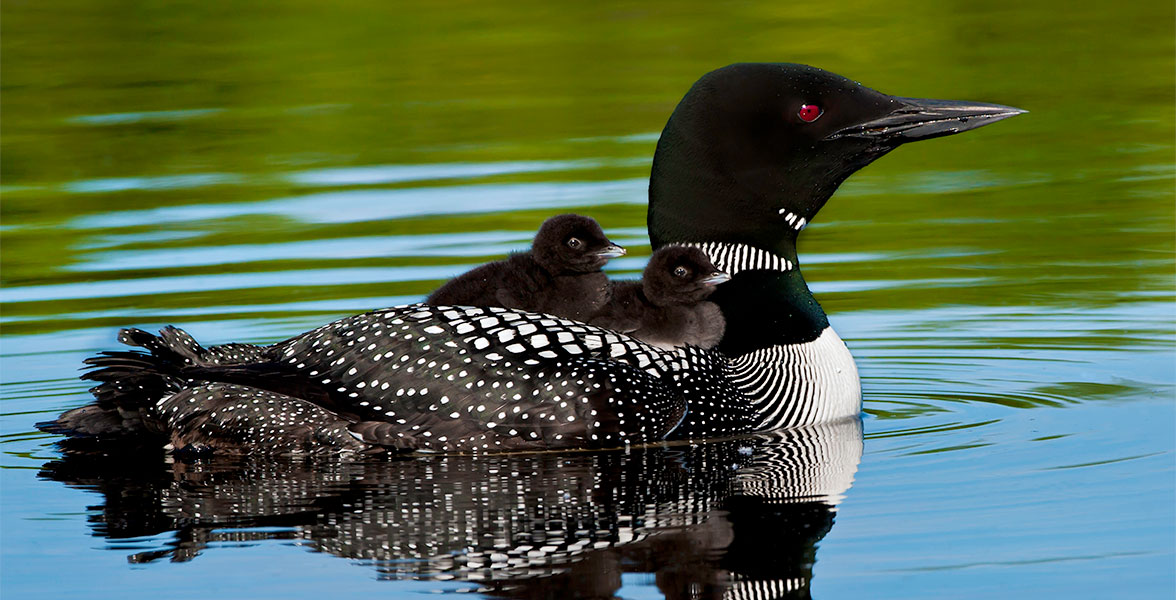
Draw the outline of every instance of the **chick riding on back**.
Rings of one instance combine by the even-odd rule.
[[[609,281],[601,269],[609,259],[625,254],[625,250],[608,239],[594,219],[579,215],[565,214],[549,218],[541,225],[529,252],[513,254],[506,259],[485,264],[453,279],[431,294],[425,303],[434,306],[466,306],[511,308],[584,321],[608,301]]]
[[[718,306],[705,300],[714,290],[716,285],[730,279],[729,275],[715,267],[708,256],[698,248],[674,245],[661,248],[652,255],[640,281],[614,282],[611,301],[589,320],[591,324],[621,332],[656,346],[667,349],[688,345],[710,348],[718,344],[725,330],[725,321]]]

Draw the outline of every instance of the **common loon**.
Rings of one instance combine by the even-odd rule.
[[[149,351],[109,352],[87,360],[95,401],[42,425],[45,430],[104,439],[154,439],[173,448],[249,453],[329,454],[404,449],[428,451],[490,451],[612,447],[663,440],[710,438],[849,418],[860,414],[860,385],[854,361],[807,287],[797,263],[796,238],[847,176],[904,143],[962,132],[1024,112],[1002,105],[904,98],[886,95],[834,74],[804,65],[743,63],[717,69],[697,81],[672,113],[655,149],[649,192],[648,227],[654,248],[678,243],[701,248],[731,279],[711,297],[726,318],[726,333],[715,350],[687,346],[668,351],[585,323],[511,309],[413,304],[348,317],[268,347],[244,345],[204,348],[180,330],[168,327],[157,337],[138,330],[123,330],[119,339]]]
[[[622,333],[664,349],[690,345],[706,349],[713,347],[721,340],[726,323],[717,305],[706,300],[715,290],[714,286],[729,280],[730,276],[716,268],[705,253],[695,247],[671,245],[662,247],[653,253],[639,281],[613,282],[610,299],[605,307],[589,320],[591,324]]]
[[[624,254],[625,250],[608,239],[594,219],[582,215],[566,214],[549,218],[540,226],[529,252],[515,254],[506,259],[482,265],[449,281],[429,296],[425,303],[435,306],[441,305],[494,306],[544,313],[584,322],[606,304],[609,297],[609,280],[601,270],[608,260]]]

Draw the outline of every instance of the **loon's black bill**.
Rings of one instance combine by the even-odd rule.
[[[622,247],[615,245],[610,245],[597,252],[596,255],[605,258],[613,258],[625,255],[627,251]]]
[[[825,138],[829,140],[845,137],[871,138],[882,140],[892,140],[899,143],[950,135],[976,128],[1027,112],[1021,109],[1002,105],[985,103],[895,97],[902,104],[898,109],[880,118],[841,129]]]
[[[731,279],[731,276],[725,272],[716,272],[699,281],[706,285],[716,285],[727,281]]]

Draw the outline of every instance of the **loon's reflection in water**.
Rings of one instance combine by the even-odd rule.
[[[370,564],[382,578],[466,581],[481,592],[510,597],[610,597],[620,588],[622,572],[654,573],[659,590],[669,598],[743,597],[752,598],[808,597],[816,545],[832,527],[835,505],[851,484],[862,452],[861,423],[850,421],[726,441],[603,452],[482,456],[433,455],[364,462],[325,462],[258,460],[173,462],[130,455],[72,452],[43,466],[42,477],[103,494],[105,501],[91,518],[95,535],[117,541],[175,531],[175,538],[163,547],[130,555],[131,562],[190,561],[211,545],[258,540],[296,540],[320,551]]]

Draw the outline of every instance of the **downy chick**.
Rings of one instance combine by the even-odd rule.
[[[547,219],[540,228],[529,252],[513,254],[506,259],[485,264],[453,279],[431,294],[425,302],[433,306],[455,305],[510,308],[548,314],[580,321],[585,321],[607,303],[610,291],[609,281],[601,269],[609,259],[625,254],[625,250],[611,242],[593,218],[572,214],[564,214]]]
[[[729,275],[717,269],[706,254],[697,248],[682,246],[667,246],[658,250],[652,255],[640,281],[613,282],[612,298],[604,308],[588,321],[592,324],[624,333],[659,347],[669,348],[687,345],[709,348],[718,344],[724,334],[725,320],[717,305],[705,300],[714,290],[716,285],[730,279]]]

